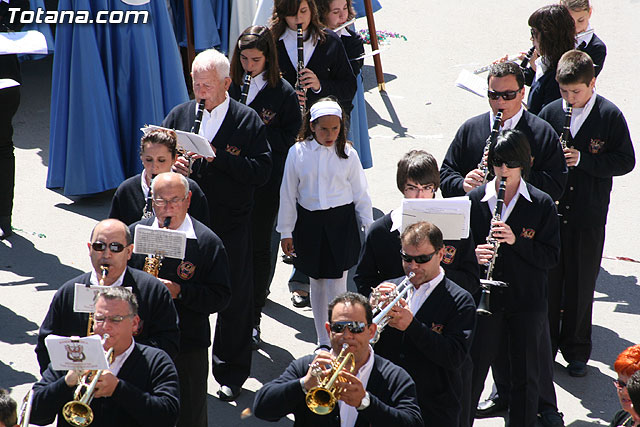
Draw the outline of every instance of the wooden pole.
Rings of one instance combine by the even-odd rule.
[[[191,0],[183,0],[185,19],[186,30],[187,44],[188,68],[189,72],[191,70],[191,66],[195,57],[194,35],[193,22],[193,14],[192,9]]]
[[[364,0],[366,15],[370,37],[371,46],[373,51],[379,50],[378,41],[372,7],[371,0]],[[378,54],[373,56],[374,66],[379,91],[386,92],[385,85],[384,77],[381,63],[380,54]]]

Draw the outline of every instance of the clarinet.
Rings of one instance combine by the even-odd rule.
[[[526,69],[533,54],[535,50],[535,46],[532,46],[525,55],[520,65],[521,70],[525,70]]]
[[[240,103],[245,104],[246,106],[247,102],[248,94],[252,77],[251,78],[251,74],[247,72],[248,73],[245,73],[243,78],[243,82],[240,99]]]
[[[485,145],[483,152],[482,158],[477,167],[479,169],[483,172],[484,176],[483,180],[483,184],[487,183],[487,179],[489,174],[489,169],[487,161],[489,149],[493,141],[497,138],[502,120],[503,112],[501,108],[497,113],[495,117],[490,135],[487,139]]]
[[[487,243],[492,245],[492,258],[487,266],[486,279],[480,282],[482,291],[480,300],[476,312],[480,315],[491,315],[490,306],[490,289],[492,285],[501,286],[505,285],[501,282],[497,282],[492,280],[493,271],[498,254],[500,243],[497,239],[493,237],[491,231],[490,232],[486,239]],[[502,177],[499,186],[495,210],[490,224],[492,224],[501,220],[501,213],[504,203],[504,197],[506,189],[506,178]]]
[[[301,82],[301,72],[305,67],[304,60],[304,56],[303,35],[302,24],[297,24],[297,79],[295,87],[296,91],[302,91],[306,94],[306,88],[303,88]],[[303,116],[306,109],[304,105],[301,105],[300,108]]]
[[[191,130],[192,133],[198,134],[200,129],[202,119],[204,110],[205,108],[205,99],[201,99],[199,103],[197,109],[194,124]]]
[[[150,218],[154,215],[152,201],[152,193],[151,184],[149,187],[149,191],[147,196],[145,205],[143,209],[143,213],[141,219],[146,219]],[[151,180],[155,179],[155,175],[153,175]]]
[[[565,111],[565,121],[562,134],[561,134],[559,139],[562,149],[565,150],[568,148],[568,144],[570,139],[570,127],[572,115],[572,105],[567,103],[567,107]]]

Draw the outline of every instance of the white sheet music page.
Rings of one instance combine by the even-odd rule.
[[[175,130],[153,125],[148,125],[140,129],[146,134],[154,129],[172,130],[177,133],[178,144],[186,150],[200,155],[206,158],[215,158],[215,154],[208,140],[202,136],[197,134],[180,130]]]
[[[86,337],[66,337],[54,335],[50,335],[45,338],[45,344],[48,351],[53,369],[62,371],[73,370],[87,370],[108,369],[108,364],[100,335],[93,335]]]
[[[159,229],[139,224],[135,228],[134,248],[133,252],[137,254],[154,255],[159,255],[165,257],[180,259],[184,259],[186,248],[186,234],[180,231],[165,229]]]
[[[444,240],[459,240],[469,237],[470,225],[470,212],[471,202],[467,196],[456,197],[443,199],[403,199],[402,206],[402,218],[401,233],[409,226],[417,222],[426,221],[436,225],[442,232]]]
[[[0,32],[0,55],[13,54],[48,54],[48,52],[46,40],[43,34],[34,30],[28,30],[30,31],[10,32]]]

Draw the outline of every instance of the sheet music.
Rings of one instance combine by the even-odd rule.
[[[135,228],[134,248],[133,252],[137,254],[154,255],[159,255],[166,257],[180,259],[184,259],[186,248],[186,234],[180,231],[165,229],[160,229],[138,224]]]
[[[200,135],[189,132],[179,130],[175,130],[153,125],[148,125],[140,129],[145,133],[155,129],[172,130],[176,132],[178,140],[178,144],[182,146],[186,150],[200,155],[206,158],[216,157],[208,140]]]
[[[458,77],[455,82],[455,86],[464,89],[481,97],[486,98],[487,96],[488,86],[487,79],[474,74],[472,72],[462,69]]]
[[[0,79],[0,90],[7,88],[18,86],[20,85],[20,83],[12,79],[5,78],[7,79]]]
[[[0,32],[0,55],[13,54],[48,54],[48,52],[46,40],[43,34],[34,30],[28,30],[30,31],[10,32]]]
[[[73,370],[87,370],[108,369],[109,365],[107,361],[101,338],[99,335],[93,335],[86,337],[66,337],[54,335],[50,335],[45,338],[45,344],[48,351],[53,369],[62,371]]]
[[[469,237],[470,227],[470,212],[471,202],[467,196],[442,199],[403,199],[402,206],[402,223],[400,232],[402,232],[409,226],[417,222],[426,221],[432,223],[438,227],[442,232],[444,240],[459,240]]]
[[[88,286],[82,283],[74,283],[74,312],[83,313],[91,313],[95,312],[95,302],[100,291],[109,288],[106,286],[92,285]],[[129,285],[126,289],[132,291],[132,289]]]

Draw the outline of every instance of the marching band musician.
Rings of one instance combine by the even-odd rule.
[[[12,398],[7,390],[0,388],[0,427],[20,427],[17,423],[17,404],[13,398]]]
[[[88,247],[93,270],[70,280],[61,286],[54,296],[47,313],[41,325],[35,350],[41,373],[46,369],[50,361],[49,355],[45,346],[44,339],[51,334],[63,336],[86,336],[90,314],[74,312],[75,283],[98,286],[102,275],[101,266],[109,268],[104,280],[104,286],[117,287],[130,287],[139,302],[139,313],[140,321],[137,325],[136,338],[139,343],[156,347],[166,351],[173,359],[178,354],[179,344],[178,318],[170,293],[160,281],[141,271],[127,266],[127,262],[131,256],[133,248],[131,235],[127,226],[119,220],[109,219],[99,222],[93,229]]]
[[[377,353],[407,370],[416,383],[419,403],[423,417],[429,426],[440,427],[457,426],[463,405],[463,380],[462,367],[468,353],[475,322],[476,307],[471,294],[447,278],[441,265],[445,250],[441,231],[433,224],[426,222],[418,222],[406,228],[400,237],[402,264],[405,274],[414,273],[411,282],[415,288],[408,297],[400,300],[390,311],[391,320],[380,336],[375,348]],[[389,293],[401,279],[383,283],[376,288],[384,295]]]
[[[530,170],[531,152],[525,134],[517,130],[501,131],[489,148],[488,163],[496,175],[495,179],[473,190],[468,194],[471,201],[471,229],[476,243],[485,241],[489,234],[500,243],[492,279],[507,283],[508,287],[500,294],[493,292],[491,298],[490,316],[479,316],[471,350],[473,363],[472,404],[478,404],[489,366],[504,347],[509,357],[510,375],[510,388],[508,399],[510,425],[528,427],[537,423],[539,391],[544,393],[544,380],[539,380],[540,374],[545,372],[552,363],[547,324],[547,271],[558,262],[560,247],[557,213],[553,199],[524,180]],[[497,200],[496,196],[499,178],[506,178],[504,205],[498,222],[492,221]],[[492,244],[477,244],[476,253],[479,265],[487,264],[495,255]],[[507,391],[499,390],[503,399]]]
[[[142,135],[140,146],[140,156],[144,169],[142,173],[129,178],[120,184],[113,197],[109,217],[118,219],[128,225],[138,221],[147,213],[148,217],[153,216],[152,207],[148,205],[148,201],[153,198],[150,189],[152,179],[159,174],[170,171],[177,158],[177,134],[172,130],[156,129]],[[209,222],[209,209],[207,200],[202,190],[195,181],[188,179],[190,191],[192,192],[191,203],[189,209],[189,214],[208,226]]]
[[[586,53],[573,50],[564,54],[558,64],[556,76],[563,99],[554,101],[542,110],[539,116],[547,121],[560,133],[565,125],[565,104],[571,104],[572,110],[567,138],[569,147],[564,150],[566,161],[570,169],[566,191],[559,200],[558,209],[561,216],[560,228],[562,245],[560,264],[549,272],[549,318],[553,355],[560,349],[564,358],[568,363],[567,369],[570,376],[579,377],[587,374],[586,364],[590,357],[592,345],[591,337],[593,296],[600,265],[605,237],[605,227],[612,187],[613,176],[620,176],[630,172],[635,167],[635,155],[628,127],[623,114],[614,104],[595,92],[594,64]]]
[[[401,253],[400,229],[402,209],[398,208],[375,221],[369,229],[359,259],[354,278],[358,291],[368,297],[372,288],[384,281],[404,275]],[[404,155],[398,162],[396,180],[398,188],[405,198],[435,198],[440,182],[437,162],[431,154],[421,150],[412,150]],[[474,250],[475,245],[471,236],[466,239],[444,241],[444,252],[442,266],[448,278],[473,295],[479,288],[479,270]],[[470,412],[471,373],[472,367],[470,357],[467,355],[463,370],[463,390],[461,398],[462,410],[460,422],[461,427],[467,425]]]
[[[172,218],[168,228],[185,232],[187,236],[186,250],[184,259],[164,258],[158,274],[160,280],[170,291],[178,313],[180,329],[180,350],[175,360],[180,380],[181,411],[178,426],[207,426],[207,408],[208,348],[211,344],[211,334],[209,320],[209,315],[222,310],[226,307],[231,296],[229,281],[229,268],[226,253],[221,241],[212,231],[187,213],[192,195],[187,179],[178,173],[166,172],[157,176],[152,183],[152,188],[155,217],[143,220],[130,226],[131,233],[135,236],[135,226],[139,224],[160,228],[167,217]],[[134,254],[129,262],[131,267],[142,268],[145,262],[145,254]]]
[[[524,110],[522,103],[525,94],[523,74],[519,66],[511,62],[494,64],[489,70],[488,83],[488,94],[491,111],[467,120],[458,130],[442,163],[440,172],[443,197],[462,196],[482,184],[484,176],[482,172],[477,166],[482,159],[485,142],[491,131],[495,116],[499,110],[503,110],[501,130],[517,129],[524,133],[530,143],[533,159],[529,179],[530,183],[548,194],[555,200],[561,196],[567,179],[567,169],[562,151],[558,143],[558,136],[551,126],[543,120]]]
[[[197,100],[206,100],[199,133],[210,141],[215,154],[214,158],[198,160],[194,165],[191,177],[201,186],[209,202],[211,230],[222,239],[229,259],[232,293],[229,305],[218,314],[213,349],[213,375],[221,387],[218,392],[220,400],[231,401],[237,397],[250,372],[252,352],[253,306],[253,288],[251,230],[251,215],[255,189],[268,181],[272,169],[271,150],[267,140],[267,129],[256,112],[234,100],[227,93],[231,80],[229,76],[229,62],[225,56],[212,48],[198,54],[192,64],[193,89]],[[193,129],[196,112],[196,101],[190,101],[175,107],[164,120],[163,127],[186,130]],[[186,176],[191,172],[186,159],[180,157],[174,166],[176,171]]]
[[[295,415],[294,426],[308,427],[327,426],[363,427],[368,426],[423,426],[423,421],[417,401],[415,384],[405,370],[374,353],[368,341],[375,335],[376,325],[372,323],[372,309],[365,297],[356,293],[346,292],[336,297],[329,305],[329,321],[325,326],[331,340],[332,353],[323,351],[293,361],[279,378],[265,384],[256,394],[253,410],[256,417],[270,421],[276,421],[290,413]],[[308,408],[305,399],[308,392],[318,384],[318,377],[312,374],[315,366],[324,367],[322,375],[327,376],[331,372],[327,368],[341,351],[344,344],[348,345],[345,352],[354,353],[354,368],[352,374],[347,368],[339,375],[347,382],[340,382],[339,402],[329,414],[317,415]]]
[[[574,21],[576,34],[576,40],[575,44],[576,48],[588,54],[591,58],[594,64],[594,68],[595,78],[602,71],[606,56],[606,45],[595,33],[589,22],[593,11],[589,0],[560,0],[560,4],[564,5],[568,10]]]
[[[279,241],[272,248],[272,236],[278,211],[280,191],[285,162],[289,148],[294,144],[302,122],[297,96],[292,86],[280,76],[277,52],[271,30],[262,26],[253,26],[246,29],[238,39],[231,62],[231,85],[228,93],[233,99],[240,100],[243,86],[243,74],[248,73],[251,77],[246,104],[258,113],[266,127],[267,137],[272,150],[272,171],[268,182],[255,193],[252,216],[254,305],[253,346],[255,350],[260,344],[260,323],[262,311],[266,301],[275,266]]]
[[[105,351],[113,347],[113,359],[108,370],[104,370],[97,383],[93,400],[90,405],[94,415],[92,427],[144,427],[171,427],[175,426],[180,406],[179,400],[178,377],[175,366],[165,351],[138,343],[133,337],[137,330],[141,320],[138,314],[137,297],[125,287],[113,287],[101,291],[95,303],[94,332],[99,335],[109,334],[104,344]],[[76,371],[55,371],[50,364],[44,372],[41,380],[34,385],[34,393],[31,417],[31,424],[46,425],[52,423],[57,413],[58,417],[57,427],[71,426],[62,415],[62,408],[68,402],[74,399],[74,392],[79,379]]]

